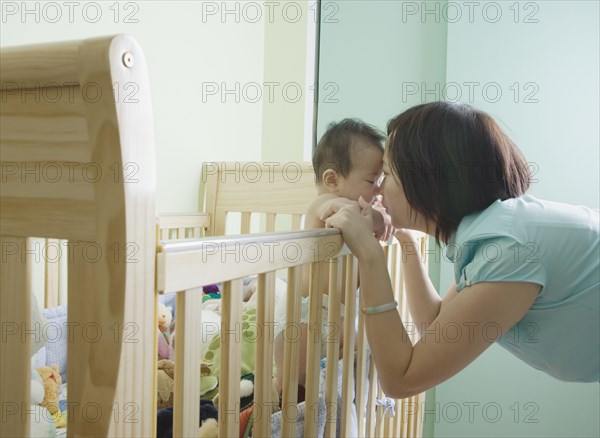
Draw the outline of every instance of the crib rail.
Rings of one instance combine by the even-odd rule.
[[[299,430],[296,421],[298,410],[297,402],[299,347],[292,333],[300,321],[301,269],[310,269],[309,339],[307,346],[305,417],[303,423],[304,437],[317,436],[320,359],[322,336],[321,293],[314,285],[320,284],[320,276],[327,272],[329,277],[329,325],[335,329],[327,335],[326,356],[325,406],[326,416],[324,436],[347,436],[351,427],[352,407],[356,405],[359,436],[422,436],[421,409],[425,394],[395,401],[397,416],[390,416],[390,409],[376,401],[387,399],[378,384],[373,362],[367,353],[368,349],[361,312],[358,321],[358,334],[354,331],[358,274],[357,261],[345,245],[338,230],[322,229],[280,233],[269,233],[179,241],[164,241],[159,244],[157,258],[157,288],[159,293],[177,293],[177,306],[191,300],[198,302],[199,288],[204,285],[222,281],[222,353],[220,367],[219,436],[237,436],[239,432],[240,333],[242,305],[242,278],[258,273],[258,288],[257,324],[264,336],[257,337],[254,406],[254,436],[271,436],[271,408],[276,401],[271,400],[271,364],[273,360],[273,320],[275,271],[287,270],[287,297],[282,405],[282,436],[296,436]],[[198,435],[199,413],[198,405],[200,382],[200,353],[189,335],[184,339],[185,347],[176,349],[175,372],[176,392],[174,407],[174,434],[178,436]],[[399,309],[405,323],[410,322],[402,285],[399,244],[391,244],[385,248]],[[183,321],[178,319],[177,332],[197,333],[200,323],[200,309],[187,306]],[[338,354],[341,331],[344,336],[341,382],[342,394],[338,420]],[[345,303],[344,328],[340,324],[342,295]]]

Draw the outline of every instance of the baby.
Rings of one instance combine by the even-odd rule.
[[[318,195],[308,207],[305,220],[305,228],[325,228],[325,223],[320,219],[331,201],[341,197],[356,202],[362,197],[361,205],[372,205],[376,207],[373,217],[374,221],[374,232],[377,237],[384,239],[391,230],[389,218],[384,212],[384,208],[377,209],[379,199],[377,192],[382,177],[383,155],[384,151],[383,144],[386,137],[375,128],[357,120],[345,119],[338,123],[332,123],[320,140],[313,155],[313,164],[316,180]]]
[[[345,119],[340,122],[330,124],[316,147],[313,157],[313,166],[315,172],[318,196],[309,204],[306,212],[304,229],[325,228],[325,222],[320,219],[334,199],[345,198],[354,203],[358,202],[362,209],[372,208],[374,235],[381,240],[388,240],[392,233],[391,221],[384,208],[379,205],[380,200],[377,193],[382,177],[383,144],[386,137],[375,128],[360,121],[352,119]],[[302,313],[301,333],[298,339],[300,343],[299,366],[299,385],[303,388],[305,380],[306,356],[306,341],[308,337],[307,317],[308,313],[308,269],[304,269],[302,279]],[[285,333],[280,333],[275,340],[275,356],[276,370],[275,387],[281,393],[283,378],[283,354]],[[319,289],[327,294],[328,282],[327,275],[322,275]],[[328,295],[324,294],[323,314],[327,317],[327,301]],[[327,347],[323,341],[321,354],[323,358]],[[340,335],[340,355],[342,351],[342,340]]]

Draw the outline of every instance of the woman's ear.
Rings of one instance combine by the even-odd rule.
[[[326,169],[323,173],[322,179],[324,187],[328,190],[333,192],[338,189],[339,180],[338,175],[336,171],[332,169]]]

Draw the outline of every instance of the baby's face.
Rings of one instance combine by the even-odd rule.
[[[383,154],[377,147],[367,144],[360,144],[354,146],[351,153],[352,165],[352,169],[346,178],[340,176],[337,195],[357,201],[361,195],[364,200],[370,203],[374,202],[377,191],[382,178]]]

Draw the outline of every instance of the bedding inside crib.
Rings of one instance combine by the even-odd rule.
[[[67,305],[61,305],[56,307],[44,309],[40,322],[44,327],[46,344],[32,357],[32,368],[57,364],[63,381],[59,391],[59,406],[62,413],[62,421],[57,423],[57,436],[66,436],[67,394],[67,338],[68,334],[67,323]],[[271,433],[273,437],[280,436],[284,416],[288,415],[296,419],[297,436],[304,436],[304,416],[307,409],[317,409],[319,436],[322,436],[327,418],[327,407],[325,403],[325,373],[326,361],[323,348],[321,364],[318,407],[307,407],[305,402],[299,399],[297,406],[287,408],[280,406],[276,412],[271,415]],[[203,306],[202,330],[197,339],[206,347],[202,349],[204,359],[210,359],[210,344],[220,344],[218,337],[220,329],[220,321],[204,317],[206,312],[212,312],[219,315],[221,285],[218,284],[203,288],[204,295]],[[282,333],[285,325],[286,293],[287,283],[283,280],[277,277],[275,287],[275,334]],[[251,315],[255,314],[257,303],[255,291],[256,285],[256,276],[244,277],[244,309]],[[177,312],[175,294],[159,295],[159,303],[169,307],[173,317],[170,329],[176,328]],[[165,409],[158,413],[159,437],[168,435],[170,420],[172,428],[172,405],[170,413]],[[341,416],[342,378],[342,360],[338,364],[338,400],[336,420],[339,424]],[[349,432],[355,437],[357,430],[357,411],[355,406],[352,407]],[[303,299],[302,321],[307,323],[308,313],[308,299]],[[207,394],[206,402],[211,402],[215,392]],[[323,306],[327,309],[327,298],[325,294]],[[254,363],[253,350],[251,362]],[[243,322],[252,324],[252,320]],[[168,358],[174,360],[174,354]]]

